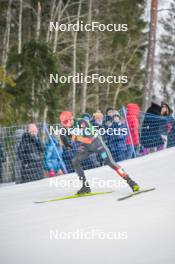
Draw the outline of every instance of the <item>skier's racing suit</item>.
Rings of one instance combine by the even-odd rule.
[[[70,137],[73,141],[77,141],[80,142],[80,145],[75,156],[72,160],[72,164],[75,170],[83,184],[84,185],[87,183],[84,171],[82,168],[80,163],[87,158],[92,154],[95,153],[95,154],[99,154],[102,159],[104,162],[104,164],[109,166],[113,169],[125,180],[126,180],[129,185],[132,189],[134,191],[138,191],[139,187],[118,164],[115,163],[109,150],[105,143],[103,141],[97,130],[91,125],[91,123],[81,118],[79,119],[74,120],[74,126],[68,131],[67,129],[67,133],[63,135],[60,135],[62,141],[65,146],[70,147],[69,141]]]

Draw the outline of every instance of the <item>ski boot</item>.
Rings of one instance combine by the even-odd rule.
[[[83,185],[79,191],[77,191],[77,194],[81,195],[82,194],[90,193],[91,191],[90,187],[87,181],[83,182]]]
[[[130,178],[128,176],[127,181],[128,185],[130,186],[133,192],[135,192],[139,191],[140,187],[139,189],[139,185]]]

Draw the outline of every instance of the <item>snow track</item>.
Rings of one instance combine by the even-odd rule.
[[[114,193],[100,196],[86,197],[78,199],[68,200],[45,204],[33,204],[34,201],[57,197],[65,195],[73,194],[77,188],[70,184],[70,188],[55,186],[55,180],[46,179],[36,182],[19,185],[1,186],[0,192],[0,264],[59,264],[68,264],[72,263],[79,264],[93,264],[97,263],[104,264],[108,263],[111,264],[117,263],[122,264],[174,264],[175,262],[175,184],[175,148],[152,154],[144,157],[122,162],[122,166],[128,171],[131,177],[135,180],[143,187],[156,187],[155,191],[143,194],[121,202],[117,202],[117,198],[131,191],[127,186],[119,186]],[[109,167],[104,167],[86,171],[89,182],[93,179],[105,180],[106,182],[116,180],[120,183],[120,179]],[[68,239],[61,239],[57,236],[61,232],[65,234],[86,234],[90,234],[90,238],[84,237],[77,240],[75,236]],[[61,177],[57,177],[57,184],[64,180],[74,181],[77,177],[73,174],[69,174]],[[94,186],[93,191],[107,191],[115,189],[108,186],[106,188]],[[117,234],[116,239],[109,239],[109,234]],[[103,234],[106,238],[99,237],[98,234]],[[96,236],[92,237],[95,232]]]

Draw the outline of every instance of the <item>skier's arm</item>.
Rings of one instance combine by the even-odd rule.
[[[88,122],[83,119],[78,119],[77,121],[76,119],[76,124],[79,129],[81,130],[82,134],[78,135],[73,134],[72,136],[72,140],[75,141],[76,141],[87,144],[91,144],[93,140],[93,136],[91,132],[92,128],[92,127],[89,122]],[[86,132],[89,131],[89,133]]]
[[[72,146],[69,142],[69,137],[65,135],[60,135],[60,138],[64,146],[68,148],[72,148]]]
[[[90,137],[86,137],[73,135],[72,138],[73,141],[76,141],[87,144],[91,144],[93,140],[94,139]]]

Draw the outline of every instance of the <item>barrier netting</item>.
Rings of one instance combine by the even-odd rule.
[[[50,130],[50,125],[39,123],[38,124],[26,125],[21,125],[5,127],[0,127],[0,183],[11,182],[22,183],[42,179],[46,177],[51,177],[73,172],[73,169],[71,160],[75,155],[80,143],[69,140],[72,147],[72,149],[64,147],[61,142],[59,132],[51,135]],[[115,161],[118,162],[144,155],[167,148],[175,146],[175,119],[171,116],[159,116],[141,112],[129,114],[123,107],[114,118],[101,122],[97,122],[91,119],[92,124],[96,127],[104,141],[110,150]],[[97,154],[91,154],[89,158],[83,161],[82,165],[85,170],[97,167],[103,166],[103,161]],[[52,125],[52,130],[57,131],[56,127],[60,127],[59,124]]]

